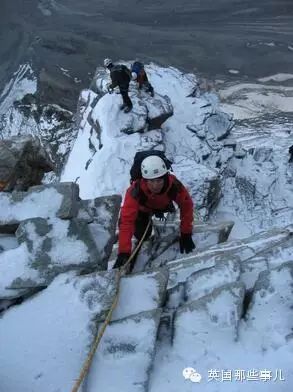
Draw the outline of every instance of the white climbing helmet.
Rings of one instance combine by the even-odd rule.
[[[146,157],[142,162],[141,165],[141,169],[142,177],[145,179],[153,179],[158,178],[166,174],[168,170],[167,169],[166,165],[162,158],[158,156],[153,155],[153,156]]]
[[[111,64],[112,64],[112,60],[110,58],[106,58],[105,60],[104,58],[104,66],[107,67]]]
[[[137,73],[136,72],[132,72],[131,74],[132,76],[132,80],[136,80],[137,78]]]

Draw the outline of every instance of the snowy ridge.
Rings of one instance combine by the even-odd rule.
[[[250,128],[235,126],[231,117],[222,111],[218,97],[214,93],[201,91],[195,75],[185,75],[173,68],[162,68],[150,63],[146,68],[156,96],[151,99],[146,92],[138,93],[135,84],[131,85],[130,95],[135,107],[129,115],[119,111],[120,96],[106,94],[107,74],[98,68],[91,89],[81,92],[77,116],[78,134],[61,178],[71,188],[79,188],[81,199],[102,198],[104,204],[114,193],[123,195],[129,183],[129,169],[136,151],[149,148],[163,149],[174,162],[173,171],[190,191],[196,206],[195,216],[198,225],[193,234],[198,246],[190,256],[180,255],[178,247],[178,215],[173,216],[165,227],[158,224],[156,235],[143,245],[138,259],[139,265],[132,275],[121,279],[119,303],[97,351],[90,370],[79,392],[110,391],[134,392],[193,391],[197,388],[204,392],[245,391],[252,387],[257,392],[288,392],[292,387],[293,342],[292,337],[293,279],[293,219],[292,166],[288,162],[287,148],[292,144],[292,134],[279,127],[276,133],[266,132],[260,144]],[[55,392],[72,389],[92,342],[114,299],[118,284],[115,270],[81,273],[68,270],[60,271],[53,281],[42,283],[47,287],[18,306],[14,306],[4,312],[0,321],[0,345],[5,348],[0,354],[0,392]],[[91,227],[89,213],[94,207],[92,199],[83,210],[83,201],[70,196],[70,220],[80,219]],[[32,239],[30,235],[40,233],[41,241],[47,245],[46,226],[33,218],[34,232],[25,228],[26,222],[19,223],[25,230],[24,243],[33,246],[40,238]],[[148,118],[164,116],[171,104],[174,112],[158,129],[150,129]],[[182,374],[185,367],[192,367],[203,376],[199,385]],[[102,208],[95,212],[100,226],[107,215]],[[47,211],[60,208],[59,196]],[[83,234],[82,223],[78,220],[76,233]],[[12,250],[20,258],[23,250],[20,246]],[[8,250],[2,253],[2,261],[7,263]],[[13,267],[17,271],[15,256]],[[56,236],[61,233],[59,224]],[[100,233],[93,230],[91,235]]]
[[[13,75],[11,79],[4,88],[0,96],[0,116],[8,117],[7,111],[11,110],[15,101],[20,100],[27,94],[34,94],[37,90],[37,81],[32,69],[29,64],[24,64],[19,66],[19,68]]]
[[[228,113],[233,114],[235,118],[240,120],[254,118],[263,117],[274,114],[279,115],[283,112],[286,113],[292,113],[293,93],[293,88],[289,81],[293,78],[293,74],[277,74],[267,77],[258,79],[258,83],[242,83],[224,87],[219,86],[219,95],[222,101],[221,108]],[[273,84],[274,82],[278,82],[278,84]]]
[[[50,153],[53,157],[56,164],[56,174],[52,174],[46,175],[46,181],[50,182],[58,176],[64,163],[65,159],[71,148],[75,135],[74,129],[72,129],[73,122],[72,118],[73,114],[69,111],[55,104],[46,104],[40,103],[37,79],[33,70],[29,64],[23,64],[19,68],[13,75],[1,93],[0,100],[0,126],[1,134],[3,139],[9,138],[16,135],[23,135],[30,134],[39,137]]]

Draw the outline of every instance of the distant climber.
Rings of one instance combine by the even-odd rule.
[[[293,145],[291,145],[288,150],[289,154],[289,161],[287,162],[292,163],[293,163]]]
[[[136,61],[132,64],[131,68],[132,76],[132,80],[136,81],[138,84],[138,88],[140,89],[144,88],[147,92],[149,92],[152,97],[154,96],[154,90],[148,79],[143,63],[139,62],[140,61]]]
[[[107,58],[104,61],[104,66],[110,71],[111,83],[107,87],[109,93],[111,94],[114,88],[118,86],[123,100],[123,104],[120,107],[121,110],[124,109],[124,112],[127,113],[131,111],[133,106],[128,94],[130,79],[131,81],[131,72],[126,66],[122,64],[118,64],[114,65],[111,59]]]
[[[132,248],[132,244],[131,240],[133,235],[140,241],[153,214],[159,216],[168,211],[174,211],[173,201],[179,206],[181,220],[180,229],[181,233],[180,238],[180,253],[190,253],[195,247],[192,237],[193,221],[193,203],[190,195],[184,186],[174,175],[170,174],[163,159],[155,155],[145,157],[141,164],[141,168],[142,178],[132,182],[131,186],[127,189],[123,205],[121,208],[119,222],[119,235],[118,256],[113,268],[118,268],[124,265],[131,254]],[[149,226],[145,239],[150,237],[152,230],[152,225]]]

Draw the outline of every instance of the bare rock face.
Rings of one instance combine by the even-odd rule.
[[[30,135],[24,136],[16,136],[0,142],[0,190],[9,192],[14,190],[25,191],[31,186],[40,184],[45,173],[49,172],[54,170],[54,165],[48,153],[41,144],[39,139]]]

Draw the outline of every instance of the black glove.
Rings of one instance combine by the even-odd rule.
[[[195,250],[195,245],[192,239],[192,234],[187,234],[181,233],[180,241],[180,252],[183,253],[189,253],[193,251],[194,248]]]
[[[114,268],[119,268],[123,266],[127,261],[129,259],[130,255],[129,253],[121,253],[119,254],[118,255],[116,261],[113,267]]]
[[[161,220],[159,221],[164,221],[166,220],[165,216],[163,212],[155,212],[155,217],[159,219]]]

